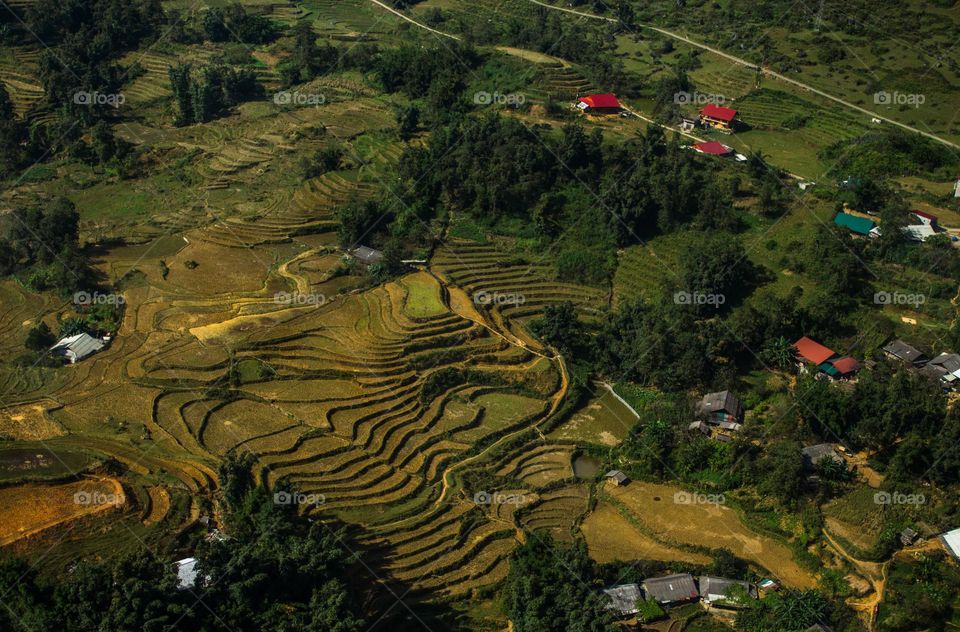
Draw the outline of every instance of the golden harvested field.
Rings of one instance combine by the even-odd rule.
[[[753,532],[743,524],[735,510],[719,504],[674,502],[675,495],[684,491],[674,486],[634,481],[623,488],[604,483],[603,492],[624,505],[658,540],[711,548],[727,548],[739,557],[754,562],[780,579],[785,585],[798,588],[809,588],[816,586],[816,579],[793,560],[790,550],[786,545]]]
[[[592,558],[601,563],[642,559],[670,561],[675,560],[698,564],[706,564],[710,561],[708,556],[664,545],[639,531],[613,507],[601,501],[585,520],[580,524],[580,529],[586,541],[589,553]]]
[[[63,435],[64,431],[61,427],[45,415],[46,410],[57,404],[51,401],[44,401],[36,403],[0,409],[0,436],[6,436],[18,440],[43,440]]]
[[[116,479],[85,480],[59,485],[28,485],[0,488],[0,545],[5,545],[58,525],[89,515],[112,510],[123,505],[125,501],[122,487]]]

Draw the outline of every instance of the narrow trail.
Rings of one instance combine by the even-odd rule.
[[[876,607],[882,600],[885,587],[888,562],[881,563],[859,560],[851,554],[835,540],[828,530],[824,529],[823,534],[829,543],[842,557],[853,565],[870,583],[873,589],[873,594],[864,599],[848,599],[846,603],[856,610],[866,613],[867,626],[869,630],[875,629],[875,614]]]
[[[401,12],[387,5],[379,0],[370,0],[375,4],[399,17],[404,20],[421,28],[438,35],[444,37],[459,41],[461,38],[457,36],[440,31],[417,21],[405,15]]]
[[[851,102],[814,87],[718,49],[665,29],[647,24],[639,23],[635,26],[657,32],[661,34],[717,55],[727,60],[750,69],[756,70],[766,76],[780,80],[859,112],[909,131],[916,133],[950,147],[960,149],[960,145],[933,134],[903,123],[857,105]],[[571,14],[590,19],[616,23],[617,19],[593,14],[568,8],[555,6],[539,0],[527,0],[532,3],[542,7]]]

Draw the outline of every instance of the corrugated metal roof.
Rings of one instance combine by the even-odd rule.
[[[864,235],[869,235],[870,231],[876,227],[876,223],[871,220],[841,212],[836,215],[834,219],[834,223],[839,226],[846,228],[856,233]]]

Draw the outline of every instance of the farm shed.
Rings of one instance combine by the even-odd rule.
[[[629,483],[630,479],[623,472],[619,470],[612,470],[605,475],[605,478],[609,479],[617,486],[623,486]]]
[[[720,424],[724,422],[738,422],[742,420],[744,415],[743,408],[738,398],[728,390],[706,394],[697,405],[697,417],[707,423]]]
[[[840,212],[834,217],[834,223],[838,226],[845,228],[856,234],[863,236],[871,236],[877,227],[877,223],[871,220],[846,213]]]
[[[757,588],[749,582],[718,577],[706,576],[699,576],[699,591],[704,604],[731,607],[744,607],[743,598],[757,599],[758,595]],[[742,595],[738,594],[742,590]]]
[[[960,379],[960,354],[944,352],[929,361],[922,371],[927,375],[938,379],[948,386],[953,386],[957,384]]]
[[[700,597],[692,576],[688,572],[661,577],[643,580],[642,588],[645,595],[656,600],[659,604],[669,604],[693,601]]]
[[[888,344],[882,348],[883,352],[890,358],[917,365],[922,364],[925,360],[924,355],[917,349],[902,340],[898,339]]]
[[[734,131],[738,115],[737,110],[710,103],[703,108],[699,112],[700,123],[705,127],[728,133]]]
[[[69,363],[73,364],[101,350],[106,345],[103,341],[93,337],[86,333],[81,333],[69,337],[63,338],[50,348],[51,352],[66,358]]]
[[[688,430],[694,431],[695,430],[709,436],[711,432],[708,425],[702,421],[694,421],[688,425]]]
[[[615,94],[608,93],[588,95],[578,98],[577,107],[586,113],[591,114],[616,114],[620,112],[622,108]]]
[[[639,612],[637,602],[643,598],[643,594],[640,588],[637,584],[621,584],[602,590],[606,595],[610,597],[611,601],[606,607],[621,616],[626,617],[633,615]]]

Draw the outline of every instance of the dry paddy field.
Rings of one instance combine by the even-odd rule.
[[[91,515],[111,511],[123,506],[125,499],[123,489],[117,480],[113,479],[83,480],[59,485],[53,484],[49,485],[33,484],[0,488],[0,546],[8,545],[16,541],[33,536],[51,528]]]
[[[696,552],[725,547],[736,555],[765,569],[789,587],[808,588],[816,586],[816,579],[793,560],[790,549],[784,544],[751,531],[740,519],[736,511],[720,504],[686,503],[674,501],[674,494],[684,491],[677,487],[636,481],[624,487],[616,487],[607,483],[602,488],[601,499],[608,498],[610,504],[626,521],[626,525],[661,544],[684,548]],[[611,556],[611,545],[606,536],[597,537],[600,530],[591,524],[586,534],[593,534],[592,547],[606,556]]]

